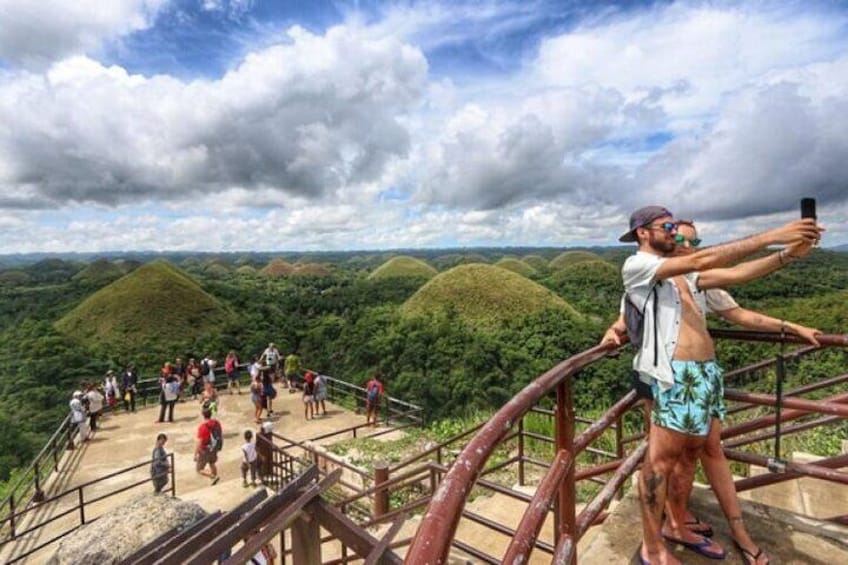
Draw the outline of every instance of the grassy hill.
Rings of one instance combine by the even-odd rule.
[[[590,260],[578,262],[562,268],[543,281],[546,286],[556,291],[558,295],[577,307],[581,312],[595,314],[605,319],[618,314],[619,301],[623,291],[623,286],[619,268],[603,260]]]
[[[539,255],[527,255],[522,258],[523,262],[538,270],[546,269],[548,266],[548,260],[543,257]]]
[[[598,254],[585,251],[568,251],[562,253],[550,261],[549,268],[552,270],[558,270],[573,264],[585,261],[603,260]]]
[[[275,258],[269,262],[266,266],[259,271],[260,274],[267,277],[281,277],[290,275],[294,272],[295,268],[291,263],[279,258]]]
[[[397,256],[384,263],[367,277],[371,280],[376,280],[392,278],[423,278],[430,279],[439,274],[437,270],[422,260],[407,256]]]
[[[107,259],[99,259],[87,265],[83,270],[72,276],[73,280],[93,284],[100,284],[110,282],[116,280],[125,274],[125,272],[122,267]]]
[[[510,320],[548,309],[558,309],[569,315],[579,316],[578,312],[568,303],[546,288],[516,273],[492,265],[473,264],[458,266],[432,279],[403,304],[402,311],[405,316],[421,315],[441,309],[455,310],[461,320],[474,328],[492,328]]]
[[[495,266],[511,271],[523,276],[528,277],[536,272],[536,269],[523,261],[515,258],[503,258],[495,263]]]
[[[231,321],[231,314],[217,299],[207,293],[189,276],[165,261],[157,261],[147,264],[94,293],[57,322],[55,328],[87,345],[101,347],[119,353],[129,353],[140,349],[152,342],[174,351],[177,344],[184,344]]]

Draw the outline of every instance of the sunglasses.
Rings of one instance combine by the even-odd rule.
[[[702,241],[700,238],[694,237],[689,239],[685,238],[682,234],[677,234],[675,237],[676,244],[683,244],[688,242],[689,246],[693,248],[698,247]]]
[[[674,222],[663,222],[665,223],[654,225],[648,225],[643,227],[646,229],[660,229],[668,233],[670,233],[676,230],[678,226],[678,224]]]

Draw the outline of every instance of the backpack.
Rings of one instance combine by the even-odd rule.
[[[219,422],[216,420],[210,420],[211,426],[208,422],[206,425],[210,432],[210,439],[207,447],[207,451],[212,452],[217,452],[221,450],[223,444],[222,429]]]
[[[379,388],[377,384],[371,384],[367,390],[367,398],[368,402],[372,404],[378,400],[379,396]]]
[[[653,297],[654,335],[654,365],[657,366],[659,341],[658,338],[658,309],[657,286],[662,281],[658,281],[651,289],[641,309],[632,301],[629,294],[625,294],[624,315],[624,320],[630,342],[636,350],[641,350],[642,344],[644,340],[644,312],[648,305],[648,301]]]
[[[201,374],[205,376],[206,375],[208,374],[210,370],[210,366],[207,360],[205,358],[201,363]]]

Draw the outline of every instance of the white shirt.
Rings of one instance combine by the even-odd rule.
[[[622,272],[625,291],[640,311],[644,309],[644,333],[641,348],[634,357],[633,367],[639,374],[642,381],[649,384],[652,378],[657,380],[661,389],[666,390],[670,388],[675,380],[671,364],[678,339],[681,317],[681,305],[679,291],[673,279],[657,281],[655,277],[659,266],[667,259],[650,253],[640,251],[625,260]],[[697,283],[699,274],[696,272],[683,275],[689,286],[691,295],[703,314],[707,311],[705,293],[698,292]],[[655,284],[657,292],[657,316],[658,320],[654,321],[654,307],[652,293]],[[656,349],[656,364],[654,357],[654,329],[657,322],[656,333],[659,343]]]
[[[719,288],[714,288],[705,290],[706,300],[706,304],[709,311],[715,313],[730,310],[735,308],[739,308],[739,304],[735,300],[727,291]]]
[[[242,451],[244,452],[247,462],[254,462],[257,458],[257,454],[255,444],[251,442],[246,442],[242,447]]]
[[[101,411],[103,406],[103,396],[96,390],[90,390],[86,395],[89,401],[89,411],[92,413],[97,413]]]

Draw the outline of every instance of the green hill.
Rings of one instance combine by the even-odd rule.
[[[511,258],[503,258],[495,263],[495,266],[511,271],[523,276],[528,277],[535,273],[536,269],[519,259]]]
[[[236,269],[236,272],[241,275],[257,275],[257,270],[253,266],[249,265],[242,265]]]
[[[298,263],[294,265],[294,269],[291,274],[294,276],[310,277],[308,276],[328,276],[332,274],[330,268],[323,264],[311,262],[312,263]]]
[[[434,266],[439,270],[449,269],[459,265],[474,264],[481,263],[486,264],[490,262],[488,258],[478,253],[471,253],[467,254],[450,254],[438,256],[431,261]]]
[[[472,327],[483,328],[495,328],[507,321],[547,309],[558,309],[569,315],[579,316],[578,312],[568,303],[546,288],[516,273],[492,265],[473,264],[458,266],[433,278],[403,304],[402,311],[407,316],[421,315],[441,309],[454,310],[460,319]]]
[[[19,269],[10,269],[6,270],[0,271],[0,285],[12,287],[22,285],[26,285],[32,283],[33,277],[28,273]]]
[[[116,280],[124,275],[125,271],[118,265],[105,258],[96,260],[88,265],[82,270],[72,277],[76,281],[84,282],[92,284],[100,284],[110,282]]]
[[[217,328],[231,320],[231,315],[219,301],[207,293],[189,276],[165,261],[154,261],[143,266],[91,295],[54,325],[58,330],[88,345],[105,348],[116,353],[136,352],[149,343],[161,344],[172,351],[177,349],[176,345],[189,343],[195,338]]]
[[[576,263],[587,261],[603,260],[601,257],[593,253],[585,251],[568,251],[560,254],[550,262],[549,267],[552,270],[557,270]]]
[[[367,279],[376,280],[391,278],[423,278],[430,279],[439,274],[437,270],[422,260],[407,256],[397,256],[384,263],[369,275]]]
[[[603,260],[590,260],[571,264],[557,271],[542,283],[556,291],[558,295],[577,307],[581,312],[595,314],[608,318],[618,312],[619,301],[623,291],[623,286],[620,272],[617,267]]]
[[[542,270],[548,268],[548,261],[543,257],[539,255],[527,255],[522,258],[522,261],[537,270]]]

